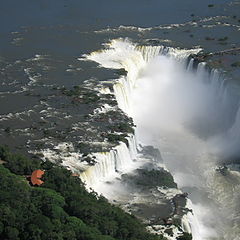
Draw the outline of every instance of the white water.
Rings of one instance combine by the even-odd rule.
[[[82,172],[80,176],[82,180],[86,183],[87,187],[91,187],[96,191],[100,193],[104,192],[101,184],[106,181],[111,180],[119,175],[119,173],[123,172],[125,173],[131,171],[134,167],[133,160],[137,158],[136,148],[137,148],[134,136],[130,136],[128,139],[128,148],[125,143],[121,142],[114,148],[108,152],[103,152],[95,153],[94,155],[96,158],[97,163],[92,166],[87,165],[85,171]]]
[[[109,180],[113,180],[114,178],[119,177],[122,173],[126,173],[136,168],[140,164],[134,162],[137,157],[137,147],[136,140],[134,135],[130,135],[126,138],[128,141],[128,147],[125,142],[120,142],[117,146],[106,152],[102,152],[92,153],[89,157],[93,158],[95,161],[94,165],[91,165],[87,162],[82,162],[83,154],[80,152],[76,152],[74,148],[72,143],[64,142],[56,146],[52,149],[46,149],[40,152],[36,151],[31,153],[37,154],[42,153],[44,161],[46,159],[59,164],[69,169],[73,173],[79,175],[86,184],[86,188],[91,188],[100,193],[105,192],[101,185],[105,182]]]
[[[218,71],[214,70],[209,74],[204,63],[198,65],[197,72],[193,68],[192,59],[186,68],[187,56],[192,53],[197,53],[200,49],[186,50],[180,50],[171,48],[155,47],[138,47],[131,43],[120,39],[112,41],[103,52],[95,52],[86,57],[90,60],[95,61],[107,68],[123,68],[128,71],[127,77],[122,77],[114,87],[114,91],[119,105],[129,116],[133,117],[134,121],[137,126],[136,133],[139,142],[159,148],[165,163],[173,175],[180,188],[188,191],[193,202],[194,218],[188,218],[192,223],[193,239],[198,240],[213,239],[238,240],[240,234],[238,204],[238,191],[239,175],[233,171],[226,177],[215,171],[220,156],[227,157],[238,153],[237,144],[240,136],[239,131],[240,112],[238,108],[236,99],[232,97],[226,86],[226,82]]]

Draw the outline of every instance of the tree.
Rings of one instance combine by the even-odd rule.
[[[7,149],[0,146],[0,155],[9,163],[0,166],[0,239],[43,240],[117,240],[158,240],[162,238],[147,233],[144,225],[139,222],[136,218],[126,213],[118,207],[112,205],[103,197],[94,192],[87,192],[83,183],[79,178],[71,176],[71,172],[63,168],[47,162],[43,163],[39,161],[26,158],[17,154],[10,153]],[[43,177],[44,183],[39,187],[34,187],[30,185],[24,176],[18,176],[24,174],[37,166],[46,171]]]
[[[17,236],[19,236],[19,232],[18,229],[17,229],[13,227],[6,227],[5,230],[5,232],[7,239],[12,240],[19,240],[21,239]]]
[[[1,235],[4,229],[4,225],[0,220],[0,235]]]

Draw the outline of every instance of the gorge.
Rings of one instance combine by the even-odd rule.
[[[185,50],[156,46],[139,46],[128,40],[118,39],[110,42],[104,50],[86,55],[86,59],[98,62],[102,67],[119,69],[123,68],[127,71],[127,75],[122,77],[114,83],[113,88],[119,107],[133,119],[136,126],[136,140],[139,145],[152,145],[160,151],[165,164],[172,174],[180,189],[189,193],[192,204],[193,214],[196,219],[193,223],[198,226],[191,225],[194,239],[237,239],[238,233],[238,219],[237,190],[240,176],[236,169],[238,165],[226,160],[236,158],[239,154],[237,146],[239,136],[238,132],[239,116],[239,97],[236,93],[237,86],[232,85],[224,78],[224,74],[215,69],[211,69],[204,63],[195,62],[191,56],[198,53],[200,49]],[[131,171],[131,159],[135,159],[136,155],[122,155],[122,161],[124,171]],[[113,169],[121,170],[115,165],[108,171],[109,175]],[[219,170],[226,166],[226,174]],[[130,149],[136,148],[136,144],[130,144]],[[106,171],[101,170],[106,176]],[[105,189],[102,193],[107,193]]]

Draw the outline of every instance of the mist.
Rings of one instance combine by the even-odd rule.
[[[190,193],[190,199],[192,200],[194,213],[198,221],[198,232],[194,234],[194,239],[204,239],[215,238],[220,239],[224,234],[229,237],[226,225],[230,228],[231,221],[225,217],[234,212],[237,206],[232,203],[236,200],[231,199],[232,205],[232,209],[225,200],[231,198],[232,194],[228,192],[228,197],[224,195],[225,188],[232,188],[235,183],[225,179],[216,172],[216,168],[222,161],[231,156],[237,156],[239,152],[238,143],[239,136],[238,123],[239,114],[231,108],[236,102],[234,98],[227,92],[223,77],[219,73],[215,72],[210,73],[204,64],[200,64],[196,70],[191,67],[187,69],[185,64],[174,59],[164,56],[158,56],[148,63],[144,70],[140,73],[133,88],[131,106],[133,119],[137,126],[136,133],[139,141],[143,144],[150,144],[156,147],[160,150],[165,163],[181,189]],[[221,201],[217,199],[222,197]]]
[[[120,108],[131,117],[136,125],[135,134],[138,145],[151,145],[159,150],[164,164],[171,173],[182,192],[187,192],[189,199],[189,208],[193,210],[193,217],[189,219],[192,230],[193,240],[237,240],[240,233],[239,200],[238,193],[240,189],[240,173],[234,169],[233,158],[237,164],[240,154],[238,145],[240,138],[239,125],[240,121],[239,98],[238,90],[219,70],[207,68],[206,63],[197,63],[188,56],[199,53],[200,49],[185,49],[169,48],[162,46],[138,46],[127,40],[117,39],[110,42],[105,50],[98,52],[94,52],[87,56],[88,60],[96,61],[104,68],[123,68],[128,72],[127,76],[121,77],[113,86],[114,92]],[[120,186],[113,184],[119,188],[119,195],[123,192],[131,192],[132,189],[121,188]],[[110,188],[106,187],[106,194],[111,192]]]

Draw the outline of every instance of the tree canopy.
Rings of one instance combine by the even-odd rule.
[[[164,237],[150,234],[145,230],[145,226],[137,219],[133,216],[124,212],[123,210],[111,204],[102,196],[97,195],[95,192],[88,192],[79,178],[72,176],[70,171],[49,162],[43,162],[39,160],[27,158],[21,155],[11,153],[5,146],[0,146],[0,157],[5,163],[0,165],[0,239],[4,239],[22,240],[26,239],[41,240],[47,240],[51,239],[56,240],[138,240],[160,240]],[[44,183],[39,187],[34,187],[30,185],[25,176],[37,169],[41,169],[46,171],[43,177]]]

